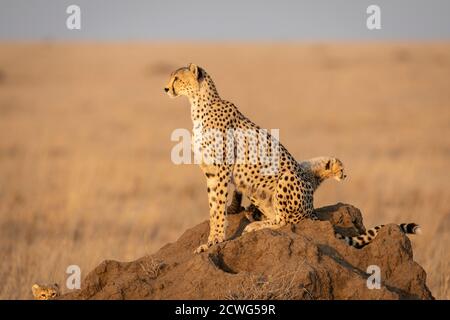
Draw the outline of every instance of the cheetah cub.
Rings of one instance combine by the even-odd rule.
[[[32,287],[32,293],[33,295],[35,300],[50,300],[54,299],[60,295],[60,290],[58,284],[54,283],[56,284],[50,285],[44,285],[34,284]]]
[[[340,181],[346,178],[346,174],[344,174],[344,165],[339,159],[331,157],[319,157],[308,160],[299,163],[301,167],[305,168],[309,174],[309,178],[315,190],[317,189],[324,180],[331,178]],[[335,233],[335,236],[339,239],[344,240],[347,244],[357,248],[361,248],[369,244],[378,234],[381,229],[385,225],[378,225],[357,236],[350,237]],[[252,203],[247,209],[241,208],[242,194],[236,191],[234,192],[232,202],[228,210],[228,214],[238,213],[245,210],[246,216],[249,221],[259,220],[263,217],[258,209]],[[398,225],[400,230],[406,234],[421,234],[421,229],[416,223],[402,223]]]

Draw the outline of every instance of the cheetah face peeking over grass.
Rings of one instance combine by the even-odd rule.
[[[60,295],[60,290],[58,284],[54,283],[56,284],[50,285],[44,285],[34,284],[32,287],[32,293],[33,295],[35,300],[50,300],[54,299]]]

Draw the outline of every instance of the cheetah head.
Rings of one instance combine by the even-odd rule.
[[[34,284],[32,287],[32,293],[34,297],[35,300],[50,300],[55,298],[59,296],[60,292],[58,284],[54,283],[56,284],[50,285],[44,285]]]
[[[169,81],[167,85],[164,90],[169,96],[173,98],[179,96],[186,96],[190,97],[195,95],[200,89],[200,83],[203,77],[204,72],[201,68],[196,65],[192,63],[185,67],[178,69],[172,73]]]
[[[346,178],[346,176],[344,173],[344,167],[343,162],[336,158],[330,158],[326,160],[326,161],[324,169],[324,173],[327,178],[333,178],[339,181],[340,181]]]

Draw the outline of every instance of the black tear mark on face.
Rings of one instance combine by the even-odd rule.
[[[201,67],[197,67],[198,73],[197,79],[199,82],[203,80],[204,78],[204,72],[202,68]]]

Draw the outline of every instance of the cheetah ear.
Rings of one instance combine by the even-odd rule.
[[[331,167],[331,160],[328,160],[325,166],[325,170],[329,170]]]
[[[53,287],[54,285],[54,287],[59,289],[59,285],[56,283],[54,283]]]
[[[197,79],[198,76],[198,66],[192,63],[191,62],[188,66],[189,69]]]
[[[202,69],[196,65],[192,63],[190,63],[188,67],[189,69],[197,80],[201,80],[202,76]]]

